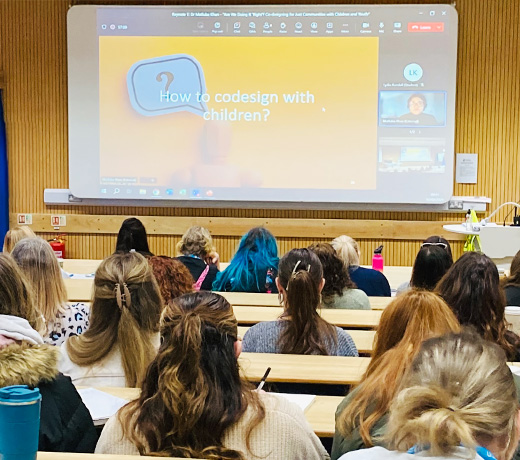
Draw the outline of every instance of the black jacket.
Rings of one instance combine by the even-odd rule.
[[[97,442],[97,435],[90,414],[69,377],[63,376],[57,369],[59,349],[48,345],[32,345],[23,343],[10,345],[0,350],[0,387],[12,385],[27,385],[31,387],[38,387],[42,396],[40,422],[39,451],[93,453]]]

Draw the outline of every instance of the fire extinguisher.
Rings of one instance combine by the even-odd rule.
[[[51,240],[49,240],[49,244],[50,244],[58,259],[63,259],[66,257],[65,248],[65,241],[64,236],[63,234],[59,234],[58,236]]]

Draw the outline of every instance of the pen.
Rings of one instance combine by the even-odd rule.
[[[257,391],[262,389],[271,370],[271,367],[268,367],[257,388]]]

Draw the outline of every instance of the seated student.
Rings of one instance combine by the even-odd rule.
[[[199,291],[176,298],[163,312],[161,323],[161,345],[157,355],[148,368],[139,399],[129,403],[107,422],[96,448],[96,454],[124,454],[216,459],[315,460],[330,458],[308,424],[302,411],[291,403],[264,392],[256,392],[251,384],[241,378],[237,358],[242,347],[237,335],[237,323],[230,305],[223,297],[211,292]]]
[[[37,308],[42,312],[46,325],[46,330],[42,335],[45,342],[54,345],[61,345],[66,338],[81,334],[89,328],[89,308],[87,304],[81,303],[68,304],[66,290],[57,258],[49,243],[40,237],[23,239],[17,243],[12,252],[12,256],[16,261],[29,282]]]
[[[325,321],[319,314],[317,310],[320,306],[320,294],[324,286],[323,271],[319,258],[310,249],[293,249],[280,260],[278,277],[276,283],[284,305],[284,312],[279,320],[259,323],[249,328],[244,337],[243,348],[244,352],[351,356],[359,356],[356,347],[350,335],[344,330]]]
[[[218,253],[215,251],[210,233],[206,228],[198,226],[193,226],[186,231],[177,245],[177,250],[181,255],[176,258],[185,265],[189,270],[195,282],[194,290],[212,290],[212,285],[219,270],[220,261]]]
[[[213,290],[218,291],[272,293],[278,292],[274,281],[277,275],[278,265],[278,252],[276,240],[269,230],[262,227],[256,227],[243,236],[236,253],[227,268],[223,271],[217,274],[216,278],[213,284]]]
[[[417,354],[391,406],[385,441],[393,451],[380,447],[351,452],[342,456],[342,460],[408,459],[427,458],[435,460],[462,459],[488,460],[492,459],[509,460],[517,447],[519,436],[519,408],[513,376],[507,365],[504,353],[498,346],[483,340],[474,333],[448,334],[426,341]]]
[[[134,251],[139,253],[146,257],[154,256],[150,251],[147,239],[146,229],[140,220],[136,218],[127,218],[122,224],[118,233],[115,252],[127,252]]]
[[[71,337],[61,346],[60,372],[70,376],[75,385],[130,387],[136,387],[141,382],[147,367],[154,357],[159,345],[159,320],[162,307],[162,298],[156,281],[146,259],[137,252],[113,254],[101,263],[95,274],[90,328],[81,336]]]
[[[451,332],[458,332],[461,328],[453,313],[443,300],[433,293],[427,291],[409,290],[394,300],[384,309],[376,334],[374,351],[369,365],[359,384],[340,404],[336,412],[336,432],[334,438],[331,459],[336,460],[344,453],[372,446],[381,442],[377,438],[386,432],[387,415],[391,402],[400,387],[404,374],[410,367],[413,359],[425,339]]]
[[[59,373],[57,366],[59,352],[58,348],[45,344],[37,331],[43,326],[43,320],[39,312],[35,308],[29,286],[15,261],[7,254],[0,254],[0,387],[15,385],[25,385],[38,388],[42,397],[40,415],[40,426],[38,450],[57,452],[79,452],[90,453],[94,451],[97,439],[97,435],[89,412],[85,406],[70,379]]]
[[[509,276],[505,279],[503,284],[506,298],[506,306],[520,306],[520,251],[518,251],[513,259],[511,264]]]
[[[3,251],[5,253],[11,253],[15,245],[21,240],[25,238],[38,238],[31,228],[26,225],[21,226],[16,226],[9,230],[6,234],[4,238]]]
[[[331,243],[335,250],[338,256],[343,262],[349,273],[351,280],[356,284],[357,288],[365,292],[369,296],[391,296],[391,291],[389,283],[384,274],[376,270],[365,268],[360,266],[360,251],[357,242],[349,236],[343,235],[334,239]]]
[[[397,295],[411,288],[433,291],[439,281],[453,264],[452,258],[445,249],[437,245],[432,245],[427,243],[423,243],[417,255],[413,266],[411,280],[400,285],[397,290]]]
[[[194,282],[192,277],[189,271],[184,264],[177,260],[166,256],[154,256],[147,259],[159,287],[163,301],[163,305],[167,305],[175,298],[192,291]]]
[[[437,286],[436,291],[446,302],[450,306],[462,325],[472,325],[484,339],[494,342],[502,348],[510,361],[520,361],[520,337],[508,329],[508,324],[505,317],[506,298],[500,284],[498,271],[495,264],[490,258],[483,254],[475,252],[467,252],[460,257],[441,280]]]
[[[327,243],[318,243],[310,246],[309,249],[315,253],[319,258],[323,268],[323,276],[326,281],[321,293],[322,297],[322,308],[328,308],[351,309],[362,309],[369,310],[371,309],[368,297],[362,290],[356,288],[355,283],[351,281],[347,270],[331,245]]]

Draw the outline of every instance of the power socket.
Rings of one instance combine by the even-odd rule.
[[[517,227],[516,226],[520,227],[520,216],[514,216],[513,221],[513,225],[511,226],[513,226]]]
[[[463,201],[461,200],[450,200],[448,203],[448,209],[458,209],[462,210],[463,208]]]

